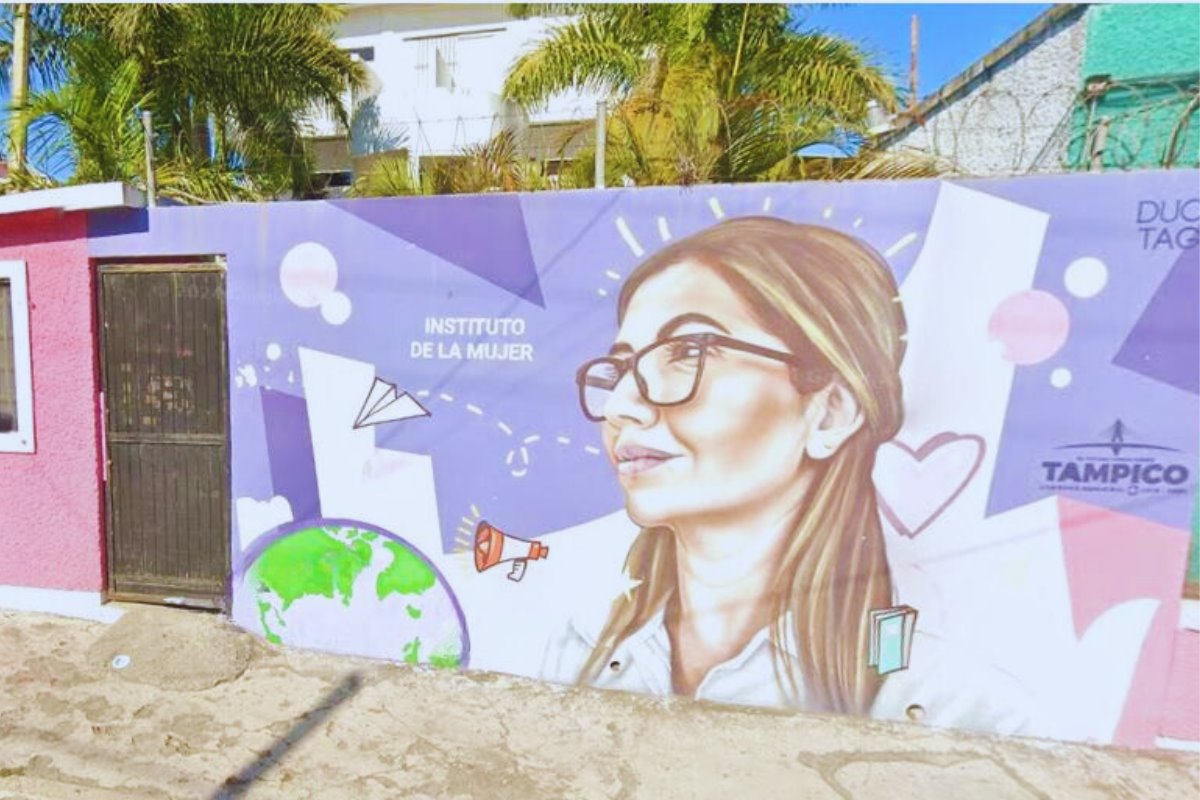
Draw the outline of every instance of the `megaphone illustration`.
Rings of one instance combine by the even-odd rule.
[[[524,576],[528,561],[548,558],[549,547],[537,542],[524,540],[506,533],[485,521],[480,521],[476,528],[475,537],[474,556],[476,571],[481,572],[491,568],[502,562],[512,562],[512,567],[507,577],[514,582],[520,581]]]

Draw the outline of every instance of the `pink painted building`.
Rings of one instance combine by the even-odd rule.
[[[119,183],[18,194],[0,198],[0,343],[17,379],[0,386],[0,568],[0,595],[10,607],[34,606],[85,614],[99,609],[104,583],[103,487],[93,275],[87,252],[88,210],[140,204],[140,198]]]

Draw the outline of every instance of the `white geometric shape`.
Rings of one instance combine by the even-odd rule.
[[[244,365],[237,368],[236,378],[243,382],[250,387],[255,387],[258,382],[257,372],[253,365]],[[238,386],[243,385],[239,381]]]
[[[915,449],[938,433],[976,434],[986,441],[985,453],[977,473],[958,498],[921,535],[923,539],[938,526],[967,531],[983,518],[1014,371],[1014,365],[995,356],[995,347],[988,333],[988,321],[994,308],[1009,295],[1031,288],[1049,218],[1046,213],[977,191],[945,182],[940,189],[922,248],[900,290],[908,326],[906,354],[901,368],[906,416],[897,439]],[[886,476],[876,472],[876,480],[886,484]]]
[[[1072,381],[1073,377],[1071,370],[1063,367],[1059,367],[1054,369],[1051,373],[1050,378],[1050,382],[1053,387],[1061,389],[1069,386]]]
[[[530,568],[518,586],[489,573],[478,573],[472,564],[466,574],[454,581],[455,591],[466,616],[471,637],[471,668],[534,676],[540,673],[548,639],[563,628],[568,618],[579,616],[601,626],[612,600],[631,588],[629,579],[624,576],[623,566],[628,550],[639,531],[623,509],[572,527],[530,540],[548,544],[550,552],[547,561]],[[519,528],[505,532],[524,538]]]
[[[910,232],[895,242],[885,251],[884,256],[889,259],[894,256],[904,249],[919,237],[916,232]]]
[[[350,299],[343,293],[334,291],[325,297],[321,305],[321,313],[326,322],[333,325],[340,325],[346,322],[351,315],[352,307]]]
[[[1087,628],[1073,653],[1073,663],[1065,665],[1062,690],[1058,695],[1064,706],[1060,713],[1063,720],[1070,720],[1072,728],[1067,734],[1068,738],[1098,743],[1111,743],[1124,708],[1144,640],[1161,602],[1150,597],[1125,602],[1108,609]]]
[[[620,235],[635,257],[641,258],[645,253],[644,249],[640,244],[629,227],[627,221],[622,217],[618,216],[614,221]]]
[[[252,542],[264,534],[294,519],[293,511],[287,498],[276,495],[265,501],[259,501],[249,497],[238,497],[235,502],[235,510],[240,548],[244,552]]]
[[[1082,299],[1094,297],[1102,291],[1107,284],[1108,276],[1108,270],[1106,264],[1098,258],[1092,257],[1082,257],[1070,262],[1064,273],[1064,285],[1071,294]]]
[[[362,406],[361,391],[346,391],[346,387],[374,385],[374,365],[306,348],[298,348],[301,378],[308,414],[321,516],[353,519],[373,524],[404,538],[437,565],[443,560],[441,537],[431,456],[375,448],[375,426],[353,427]]]
[[[1183,599],[1181,603],[1179,627],[1187,630],[1200,631],[1200,600],[1188,599]]]

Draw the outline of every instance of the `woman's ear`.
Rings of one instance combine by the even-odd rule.
[[[831,457],[863,424],[864,420],[857,400],[839,379],[834,378],[826,387],[815,394],[810,401],[810,430],[806,451],[809,457],[820,460]]]

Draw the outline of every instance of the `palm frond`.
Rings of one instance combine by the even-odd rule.
[[[781,104],[831,118],[840,124],[852,124],[865,118],[867,101],[876,99],[886,110],[895,106],[895,89],[879,69],[869,63],[854,43],[824,34],[807,33],[790,37],[761,52],[747,65],[740,78],[744,92],[768,94]]]
[[[64,24],[62,6],[55,4],[34,3],[29,6],[30,20],[30,82],[36,87],[46,87],[55,85],[65,78],[66,62],[67,31]],[[11,80],[13,21],[13,4],[0,5],[0,85],[8,84]]]
[[[291,188],[283,182],[252,178],[240,172],[226,168],[221,165],[180,159],[174,159],[156,165],[155,171],[158,195],[189,204],[260,201],[280,197]]]
[[[953,162],[937,156],[909,151],[887,151],[867,150],[861,152],[854,158],[849,160],[836,171],[836,177],[843,180],[852,179],[908,179],[953,176],[960,174],[960,170]]]
[[[818,131],[806,126],[790,110],[773,103],[764,101],[729,109],[729,138],[725,153],[723,178],[732,181],[754,180],[758,176],[768,172],[781,161],[786,159],[799,148],[814,141],[819,141],[825,131]]]
[[[508,3],[505,10],[516,19],[525,19],[537,17],[573,16],[582,13],[589,8],[589,4],[585,3]]]
[[[526,107],[533,107],[543,103],[554,94],[571,88],[603,92],[629,90],[646,70],[639,41],[631,41],[626,32],[606,20],[586,16],[576,21],[556,28],[552,36],[518,59],[509,71],[502,92],[503,97]]]
[[[120,180],[139,183],[144,150],[143,133],[136,111],[149,102],[150,97],[141,91],[140,66],[131,59],[119,59],[104,42],[93,42],[86,48],[77,43],[76,59],[105,77],[101,83],[68,83],[55,90],[36,94],[26,107],[12,110],[15,121],[28,127],[30,133],[28,143],[32,159],[54,173],[73,168],[75,182]]]
[[[368,167],[359,173],[349,194],[353,197],[372,197],[401,196],[428,193],[422,183],[414,181],[407,156],[389,156],[380,157],[371,161]]]
[[[569,6],[580,17],[572,24],[555,29],[549,40],[513,66],[504,94],[529,107],[565,89],[597,89],[615,94],[607,127],[606,177],[632,176],[639,185],[717,180],[740,181],[790,174],[808,161],[793,156],[799,148],[846,131],[860,131],[865,125],[867,102],[874,99],[887,109],[895,106],[895,87],[857,44],[821,32],[800,30],[786,4],[646,3]],[[580,152],[571,173],[581,181],[589,165],[590,149]],[[545,7],[522,5],[519,12],[527,15]],[[862,170],[883,170],[882,162],[870,167],[858,160]]]

